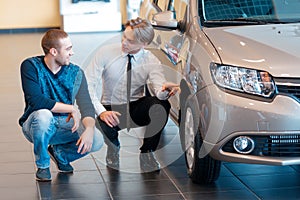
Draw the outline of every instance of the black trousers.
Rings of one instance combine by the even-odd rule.
[[[150,96],[145,96],[136,101],[130,102],[130,116],[131,120],[130,127],[126,127],[126,104],[122,105],[104,105],[105,108],[110,111],[117,111],[121,113],[120,120],[120,124],[114,128],[110,127],[103,121],[99,117],[97,118],[101,129],[101,131],[104,135],[104,140],[107,145],[114,145],[119,147],[120,143],[118,137],[118,131],[124,128],[132,128],[142,126],[146,126],[146,129],[143,141],[143,144],[140,148],[141,152],[151,151],[155,151],[159,143],[160,137],[163,130],[167,122],[170,109],[170,104],[168,100],[160,100],[156,97]]]

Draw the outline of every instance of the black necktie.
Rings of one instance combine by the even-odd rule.
[[[131,59],[133,56],[129,54],[126,56],[128,57],[127,72],[127,98],[126,119],[127,131],[129,131],[130,127],[130,106],[129,108],[130,104],[130,99],[131,93],[130,95],[131,89]]]

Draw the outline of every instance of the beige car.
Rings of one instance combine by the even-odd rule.
[[[300,164],[300,25],[300,1],[290,0],[143,0],[140,10],[141,17],[149,19],[156,29],[156,34],[153,44],[149,49],[159,58],[165,67],[165,75],[170,80],[180,83],[182,91],[180,95],[170,98],[171,106],[171,118],[179,125],[182,145],[185,152],[187,171],[194,183],[207,183],[215,181],[219,176],[221,161],[277,165],[295,165]]]

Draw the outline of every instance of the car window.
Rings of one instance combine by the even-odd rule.
[[[175,9],[176,17],[177,21],[180,21],[184,19],[185,14],[188,3],[187,0],[170,0],[173,1],[174,11]]]
[[[235,0],[231,3],[235,6],[239,8],[244,12],[247,17],[254,16],[261,16],[272,15],[274,11],[273,4],[271,0]]]
[[[228,0],[206,0],[204,4],[204,19],[209,20],[216,20],[231,19],[243,17],[243,10],[233,4]]]
[[[168,8],[169,0],[157,0],[156,3],[156,4],[162,11],[166,11]]]
[[[184,18],[188,3],[188,0],[156,0],[152,2],[160,9],[162,10],[160,11],[170,11],[174,12],[174,18],[176,18],[178,22],[179,21],[183,20]]]
[[[153,15],[157,14],[157,13],[162,11],[162,9],[157,5],[159,1],[163,2],[163,0],[148,0],[144,0],[142,3],[139,15],[142,17],[143,17],[149,20],[150,22],[153,18]]]
[[[300,1],[298,0],[274,0],[274,8],[276,15],[279,19],[292,19],[295,21],[300,21]]]
[[[201,3],[199,9],[199,16],[205,21],[217,20],[222,21],[222,20],[251,21],[259,20],[259,22],[274,23],[279,23],[300,22],[300,1],[290,0],[199,0]]]

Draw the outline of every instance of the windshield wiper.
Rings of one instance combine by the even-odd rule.
[[[226,23],[226,24],[230,23],[235,24],[252,24],[256,25],[273,24],[281,24],[292,23],[296,23],[296,21],[284,21],[277,19],[272,18],[268,19],[264,19],[248,18],[235,18],[231,19],[222,19],[214,20],[204,21],[207,23],[214,23],[221,24]]]
[[[204,22],[207,23],[215,23],[222,24],[226,23],[227,25],[227,23],[232,24],[251,24],[258,25],[272,23],[272,22],[264,20],[259,19],[247,18],[235,18],[233,19],[224,19],[212,20],[208,20]]]

